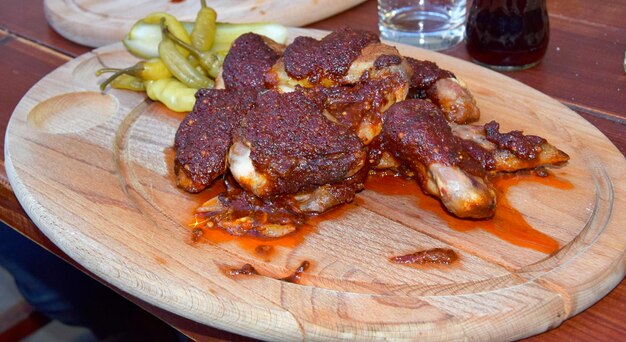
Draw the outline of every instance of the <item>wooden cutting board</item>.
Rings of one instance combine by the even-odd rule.
[[[603,297],[624,277],[626,240],[623,230],[626,219],[626,163],[623,156],[595,127],[555,100],[512,79],[470,63],[434,52],[399,45],[402,54],[435,61],[466,81],[482,110],[482,121],[499,120],[504,131],[518,128],[547,138],[572,156],[568,165],[550,170],[551,176],[542,183],[523,179],[509,187],[502,213],[520,212],[520,216],[492,229],[463,229],[433,201],[409,183],[396,193],[376,183],[358,195],[355,202],[333,212],[326,219],[291,237],[271,242],[232,238],[211,230],[197,242],[192,241],[192,211],[208,194],[190,195],[176,188],[173,176],[171,144],[182,115],[173,113],[139,93],[113,90],[101,95],[94,72],[103,65],[122,67],[136,62],[118,43],[95,50],[65,64],[41,80],[26,94],[13,113],[6,136],[6,165],[11,184],[24,209],[47,236],[73,259],[115,286],[150,303],[190,319],[222,329],[267,340],[288,339],[328,340],[350,338],[358,339],[501,340],[517,339],[553,328]],[[501,239],[501,230],[516,229],[522,221],[559,242],[558,251],[550,255]],[[391,263],[388,258],[436,247],[453,248],[461,259],[449,266],[408,266]],[[298,284],[276,280],[289,275],[306,259],[311,265]],[[261,275],[231,276],[228,271],[248,263],[254,266]],[[291,36],[303,34],[322,36],[320,31],[290,29]],[[263,254],[258,245],[271,245],[273,253]]]
[[[163,11],[173,14],[180,20],[193,21],[200,6],[200,0],[184,0],[180,1],[164,0],[112,0],[104,1],[82,0],[44,0],[44,9],[47,22],[62,36],[77,43],[93,47],[99,47],[120,41],[136,21],[152,12]],[[366,0],[207,0],[207,4],[215,9],[219,13],[218,20],[224,22],[244,23],[249,22],[274,22],[289,26],[301,26],[321,20],[346,10]]]

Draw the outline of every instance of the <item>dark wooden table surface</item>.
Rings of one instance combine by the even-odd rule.
[[[507,75],[557,99],[578,113],[597,127],[625,154],[626,150],[626,76],[623,65],[626,43],[626,0],[606,0],[601,2],[582,0],[548,0],[551,30],[549,49],[542,63],[529,70],[507,73]],[[0,9],[0,74],[4,79],[0,84],[0,150],[4,151],[5,131],[13,109],[31,86],[48,73],[69,60],[90,50],[90,48],[70,42],[53,31],[44,18],[42,1],[30,0],[3,0]],[[545,341],[613,341],[626,340],[626,282],[622,281],[610,294],[584,312],[568,320],[557,328],[529,339]],[[40,245],[81,269],[46,238],[25,214],[11,190],[4,167],[4,153],[0,161],[0,219]],[[121,292],[124,296],[194,339],[203,340],[245,340],[249,339],[202,325],[164,311]],[[376,1],[369,0],[362,5],[310,26],[321,29],[334,29],[345,25],[377,31]],[[463,43],[443,53],[469,60]]]

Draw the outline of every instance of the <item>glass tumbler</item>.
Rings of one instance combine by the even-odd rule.
[[[472,59],[479,64],[501,71],[518,70],[529,68],[539,63],[545,54],[548,46],[549,36],[549,19],[545,0],[474,0],[469,11],[466,32],[466,42],[467,50]]]
[[[433,50],[441,50],[449,48],[462,41],[464,36],[467,1],[463,0],[378,0],[379,28],[381,36],[385,39]]]

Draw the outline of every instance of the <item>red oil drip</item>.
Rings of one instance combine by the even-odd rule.
[[[523,173],[519,174],[506,174],[497,176],[490,179],[496,188],[498,201],[494,217],[484,220],[460,219],[449,214],[442,206],[440,201],[423,193],[415,181],[393,176],[370,176],[365,188],[386,195],[408,195],[417,197],[420,208],[434,213],[447,223],[449,227],[455,230],[464,232],[476,229],[482,229],[506,241],[518,246],[533,249],[548,254],[553,253],[559,249],[559,244],[555,239],[533,228],[519,211],[511,207],[505,194],[509,188],[522,182],[532,181],[548,186],[565,190],[574,188],[569,181],[561,179],[552,175],[548,177],[540,177],[530,173]]]
[[[302,243],[307,235],[315,231],[317,226],[320,222],[337,219],[341,217],[355,205],[347,204],[333,209],[323,214],[310,217],[304,225],[297,228],[294,232],[278,238],[269,238],[261,236],[248,234],[241,236],[232,235],[220,228],[216,228],[203,227],[202,222],[192,221],[189,225],[191,228],[193,242],[206,242],[214,244],[219,244],[234,241],[243,249],[256,256],[261,259],[268,260],[274,256],[278,247],[293,249]],[[205,201],[215,196],[220,192],[224,190],[223,182],[219,182],[200,194],[202,200],[198,202],[198,207]],[[210,193],[210,195],[204,195],[204,192]]]
[[[313,227],[309,225],[304,225],[293,232],[284,236],[277,238],[269,238],[260,236],[252,235],[235,236],[220,228],[195,228],[202,230],[201,237],[196,240],[199,242],[207,242],[213,244],[220,244],[234,241],[243,249],[247,251],[251,254],[263,259],[270,259],[275,253],[277,247],[281,247],[293,249],[304,241],[306,235],[314,231]]]

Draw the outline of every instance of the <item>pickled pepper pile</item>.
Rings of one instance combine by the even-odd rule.
[[[286,40],[286,28],[277,24],[268,23],[234,24],[217,22],[217,14],[213,8],[207,6],[205,0],[201,0],[201,7],[196,16],[195,22],[182,22],[170,14],[163,12],[152,13],[135,23],[123,41],[128,51],[143,60],[130,67],[121,69],[104,67],[96,72],[98,76],[104,73],[113,73],[110,77],[99,85],[103,91],[110,85],[114,88],[145,92],[150,99],[161,102],[170,109],[177,112],[190,112],[195,104],[195,93],[202,88],[213,88],[224,59],[233,41],[242,34],[252,32],[265,35],[283,44]]]

